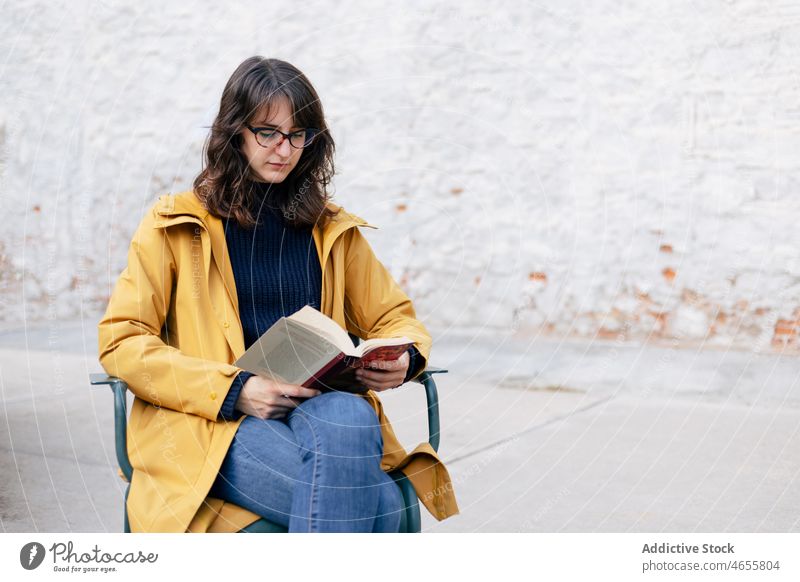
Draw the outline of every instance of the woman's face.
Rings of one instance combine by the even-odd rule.
[[[302,154],[303,150],[291,146],[288,139],[283,138],[280,144],[268,147],[261,146],[256,140],[255,134],[246,127],[241,132],[243,139],[242,151],[248,161],[249,165],[260,181],[272,183],[279,183],[283,181],[297,164]],[[250,127],[274,127],[285,133],[290,133],[299,129],[293,126],[293,117],[291,107],[288,100],[284,98],[272,105],[271,117],[267,118],[262,110],[250,123]]]

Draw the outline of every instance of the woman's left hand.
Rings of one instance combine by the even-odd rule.
[[[376,360],[370,363],[368,368],[358,368],[356,371],[356,378],[363,385],[369,389],[376,391],[382,391],[400,386],[404,380],[409,366],[410,358],[408,351],[405,351],[400,357],[395,360]]]

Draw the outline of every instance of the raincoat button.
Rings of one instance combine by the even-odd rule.
[[[211,392],[210,395],[210,399],[212,400],[216,400],[217,396],[216,392]]]
[[[223,323],[223,327],[225,328],[229,328],[229,324],[227,321]]]

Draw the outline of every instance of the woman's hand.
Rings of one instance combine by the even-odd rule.
[[[410,358],[408,351],[406,351],[400,357],[395,360],[376,360],[370,363],[368,368],[360,368],[356,370],[356,377],[361,384],[374,391],[382,391],[400,386],[404,380],[409,366]]]
[[[282,383],[262,376],[254,375],[247,380],[241,390],[235,406],[236,409],[248,415],[263,419],[276,419],[285,417],[305,399],[319,395],[321,391],[296,385]]]

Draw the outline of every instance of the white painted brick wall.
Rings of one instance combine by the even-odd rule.
[[[553,3],[495,2],[322,2],[172,3],[148,2],[17,2],[0,7],[0,179],[4,223],[0,239],[0,316],[6,324],[99,313],[124,263],[128,241],[145,208],[162,192],[186,189],[200,167],[202,145],[225,81],[241,60],[255,53],[290,60],[308,75],[320,93],[338,146],[337,202],[383,228],[368,234],[378,253],[415,300],[420,315],[433,329],[501,329],[635,339],[655,338],[754,349],[796,349],[800,324],[800,160],[800,5],[787,1],[634,2],[630,0]]]

